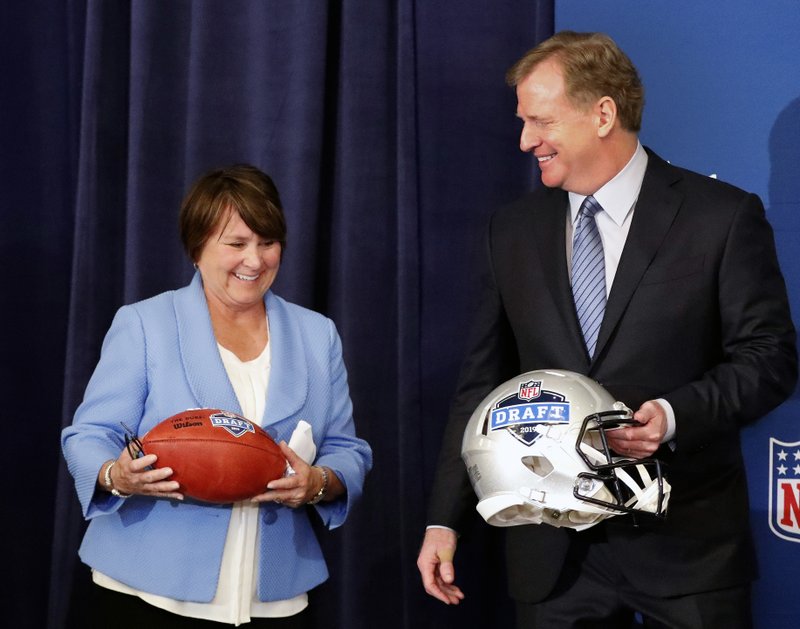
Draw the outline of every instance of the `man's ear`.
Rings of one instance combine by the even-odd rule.
[[[611,97],[605,96],[599,99],[595,105],[595,110],[597,118],[597,130],[599,138],[606,137],[616,125],[617,117],[617,105]]]

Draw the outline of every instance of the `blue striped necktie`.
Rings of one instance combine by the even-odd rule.
[[[596,224],[595,215],[603,209],[591,195],[583,201],[579,211],[579,219],[573,241],[572,266],[572,289],[577,313],[589,356],[593,356],[601,323],[603,318],[606,302],[605,271],[602,241]]]

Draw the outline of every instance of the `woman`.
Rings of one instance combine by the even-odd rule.
[[[279,270],[287,235],[279,194],[269,176],[251,166],[240,165],[208,173],[197,181],[181,206],[180,225],[182,242],[197,271],[190,285],[119,309],[104,342],[101,357],[72,423],[62,434],[62,447],[89,527],[80,548],[81,559],[91,567],[98,597],[97,618],[114,619],[114,626],[202,626],[198,620],[269,627],[308,627],[307,592],[328,578],[327,569],[309,520],[310,503],[330,529],[341,525],[361,494],[364,478],[371,466],[371,449],[355,432],[340,339],[330,319],[280,299],[269,290]],[[155,454],[133,459],[125,445],[125,424],[141,436],[166,417],[189,408],[220,408],[238,413],[265,427],[276,438],[294,473],[272,482],[257,497],[232,505],[207,504],[184,497],[169,468],[154,468]],[[307,460],[284,442],[301,444]],[[304,441],[298,423],[312,433]]]

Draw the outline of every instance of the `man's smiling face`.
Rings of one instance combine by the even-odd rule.
[[[581,194],[592,194],[597,190],[596,175],[600,144],[598,133],[599,117],[592,107],[579,108],[570,102],[565,91],[565,85],[559,62],[554,59],[547,59],[539,64],[516,88],[518,101],[517,116],[524,122],[519,144],[522,151],[534,153],[540,167],[542,182],[549,187],[556,187]]]

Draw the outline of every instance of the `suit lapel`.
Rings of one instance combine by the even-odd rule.
[[[540,212],[531,213],[533,224],[534,243],[544,270],[544,283],[551,295],[561,322],[567,329],[567,337],[572,340],[570,346],[564,350],[574,355],[568,364],[575,364],[576,360],[588,366],[588,358],[574,303],[566,257],[566,230],[567,212],[569,204],[567,193],[559,189],[548,189]]]
[[[682,202],[682,195],[676,191],[672,184],[680,178],[679,172],[671,167],[652,152],[648,151],[649,157],[648,165],[637,202],[631,226],[621,257],[609,297],[603,322],[599,333],[596,356],[600,356],[624,313],[644,274],[664,241]]]

